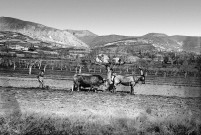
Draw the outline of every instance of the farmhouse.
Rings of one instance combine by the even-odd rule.
[[[156,54],[154,59],[152,60],[154,61],[158,61],[162,62],[164,60],[163,55],[159,54]]]
[[[18,45],[10,45],[9,47],[10,49],[19,50],[29,50],[27,49],[29,48]]]

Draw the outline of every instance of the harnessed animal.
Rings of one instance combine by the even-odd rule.
[[[107,70],[107,75],[109,82],[113,82],[108,84],[111,85],[112,85],[112,90],[114,94],[116,91],[116,89],[117,85],[121,84],[125,86],[130,86],[131,88],[131,89],[130,93],[133,94],[134,94],[134,86],[140,81],[142,81],[144,84],[145,80],[143,79],[146,79],[142,76],[138,76],[130,75],[129,76],[117,75],[111,72],[113,71],[111,69],[108,65]],[[109,78],[110,77],[112,78]]]
[[[81,87],[87,88],[85,87],[90,87],[90,90],[93,90],[95,87],[96,89],[100,86],[103,85],[105,81],[104,80],[100,75],[84,74],[75,74],[73,77],[73,84],[72,91],[74,91],[74,89],[77,89],[77,91],[80,91]]]

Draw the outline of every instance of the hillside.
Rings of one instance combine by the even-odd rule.
[[[107,43],[116,41],[124,39],[131,38],[131,36],[115,35],[107,35],[99,36],[95,34],[90,31],[86,30],[74,30],[69,29],[65,30],[65,31],[69,32],[75,36],[88,45],[92,48],[103,45]]]
[[[66,31],[72,34],[77,37],[91,36],[99,36],[93,33],[88,30],[78,30],[66,29],[68,30],[63,30]]]
[[[63,48],[74,47],[81,47],[88,48],[88,45],[84,43],[80,40],[74,36],[70,33],[66,31],[64,31],[57,29],[45,26],[41,24],[25,21],[13,18],[7,17],[0,17],[0,31],[6,31],[17,32],[30,37],[34,39],[40,40],[44,42],[52,42],[58,44],[59,44],[59,46]]]
[[[150,49],[150,44],[152,47],[151,46],[152,50],[153,48],[159,51],[181,51],[194,52],[200,54],[201,52],[201,37],[197,37],[181,36],[169,36],[165,34],[159,33],[150,33],[143,36],[132,38],[125,38],[120,40],[112,41],[114,42],[105,43],[105,45],[102,41],[102,45],[99,46],[102,48],[110,48],[110,50],[116,50],[117,46],[119,48],[121,48],[120,51],[124,51],[130,49],[135,49],[135,50],[140,48],[143,50],[148,50]]]
[[[182,43],[176,40],[172,39],[167,35],[159,33],[150,33],[141,37],[138,38],[142,39],[151,44],[159,50],[166,51],[173,51],[171,50],[177,51],[181,51],[183,50],[182,45]]]
[[[0,31],[0,55],[3,56],[14,56],[26,58],[46,58],[50,59],[67,58],[74,58],[74,56],[72,55],[70,57],[69,52],[70,49],[72,54],[74,49],[76,50],[76,48],[72,47],[64,48],[60,48],[63,46],[59,44],[52,42],[46,42],[32,38],[28,36],[24,35],[20,33],[8,31]],[[84,54],[88,53],[89,49],[83,48],[78,48],[79,51],[81,49]]]
[[[83,42],[88,45],[90,45],[94,39],[95,38],[99,36],[87,30],[76,30],[66,29],[68,30],[64,30],[70,33],[75,36]]]
[[[4,52],[12,53],[13,54],[31,54],[36,55],[45,56],[45,54],[54,54],[59,55],[59,53],[58,49],[60,49],[60,46],[59,48],[57,43],[57,47],[55,43],[45,42],[35,39],[32,38],[28,36],[24,35],[20,33],[8,31],[0,31],[0,51],[3,55]],[[64,50],[65,50],[65,48],[61,48]],[[25,55],[27,56],[29,55]]]
[[[165,34],[161,33],[149,33],[143,36],[134,37],[134,36],[113,35],[109,35],[99,36],[87,30],[82,30],[84,31],[78,30],[68,30],[69,32],[73,34],[85,43],[87,44],[92,48],[100,47],[102,48],[106,47],[113,51],[117,49],[113,48],[116,45],[121,44],[121,46],[117,47],[122,49],[120,50],[124,51],[128,49],[128,46],[124,48],[124,45],[130,44],[127,42],[135,42],[135,45],[139,46],[138,47],[137,46],[138,50],[140,45],[144,45],[140,48],[149,49],[150,45],[152,45],[156,50],[163,51],[181,51],[194,52],[200,54],[201,52],[201,37],[180,36],[176,35],[177,36],[169,36]],[[136,49],[136,47],[132,47],[129,49]],[[145,47],[145,44],[149,45]]]
[[[115,35],[107,35],[103,36],[97,36],[92,39],[90,43],[87,44],[91,47],[91,48],[101,46],[108,43],[116,41],[125,39],[130,38],[129,36]]]
[[[137,38],[128,38],[130,39],[125,39],[117,41],[111,42],[101,46],[97,47],[98,48],[99,48],[105,52],[110,53],[121,54],[126,53],[124,54],[129,53],[137,52],[145,50],[156,50],[156,47],[149,43],[145,40],[144,40]]]
[[[13,45],[18,45],[23,47],[27,47],[36,46],[40,48],[43,47],[50,47],[55,45],[47,42],[44,42],[36,39],[34,39],[28,36],[24,35],[20,33],[8,31],[0,31],[0,42],[1,44],[5,44],[9,46],[9,47]]]
[[[125,45],[136,46],[137,44],[138,48],[144,48],[149,49],[149,45],[153,46],[155,49],[165,51],[181,51],[194,52],[200,54],[201,52],[201,37],[183,36],[178,35],[174,36],[169,36],[165,34],[161,33],[149,33],[143,36],[134,37],[134,36],[113,35],[109,35],[99,36],[87,30],[73,30],[69,29],[65,30],[60,30],[53,28],[45,26],[41,24],[25,21],[13,18],[7,17],[0,17],[0,31],[8,31],[13,32],[20,33],[39,42],[48,44],[48,47],[53,48],[51,47],[64,48],[73,48],[71,47],[80,48],[91,48],[102,47],[100,48],[109,47],[112,51],[112,46],[120,46],[117,48],[122,48],[122,50],[133,49],[127,46],[124,48]],[[141,45],[143,45],[142,47],[138,47]]]
[[[194,52],[200,54],[201,54],[201,37],[184,36],[183,36],[171,36],[171,39],[173,39],[181,43],[182,45],[182,49],[185,51],[190,52]]]

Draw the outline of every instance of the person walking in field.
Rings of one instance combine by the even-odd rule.
[[[142,84],[145,84],[145,75],[143,70],[140,66],[139,68],[140,72],[140,77],[141,75],[140,80],[141,82],[142,80]]]
[[[38,73],[40,74],[37,76],[39,83],[39,88],[44,88],[44,70],[42,70]]]

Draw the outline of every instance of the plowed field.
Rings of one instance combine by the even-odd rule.
[[[186,98],[172,97],[156,96],[136,95],[132,95],[125,93],[120,92],[116,94],[111,93],[107,92],[97,92],[99,93],[81,91],[83,92],[74,92],[54,90],[29,89],[15,88],[0,88],[1,93],[15,95],[11,97],[15,98],[19,104],[21,111],[24,113],[28,112],[33,113],[37,113],[46,114],[50,115],[55,114],[62,116],[85,116],[96,115],[102,117],[114,116],[115,117],[123,117],[134,118],[142,112],[147,112],[151,115],[162,118],[177,117],[183,116],[185,114],[191,115],[192,117],[199,118],[201,117],[201,98]]]

